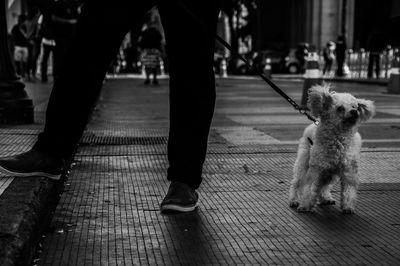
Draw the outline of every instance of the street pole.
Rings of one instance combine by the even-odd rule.
[[[6,12],[7,8],[7,0],[2,0],[0,4],[0,124],[16,124],[33,123],[34,119],[34,109],[32,101],[28,96],[24,88],[25,86],[17,75],[12,62],[8,44],[8,42]]]

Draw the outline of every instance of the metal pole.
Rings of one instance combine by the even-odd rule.
[[[7,23],[6,18],[7,0],[3,0],[0,4],[0,124],[12,124],[33,123],[34,119],[33,104],[31,100],[24,89],[25,85],[21,82],[19,77],[17,76],[12,62],[8,44]]]

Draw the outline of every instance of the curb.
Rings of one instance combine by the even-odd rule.
[[[383,85],[387,86],[388,85],[389,79],[380,79],[360,78],[332,77],[322,77],[320,78],[324,81],[331,82],[342,82],[359,83],[366,84],[379,85]],[[281,75],[277,74],[279,75],[272,75],[273,79],[287,79],[291,80],[294,79],[300,80],[304,80],[304,79],[303,75]]]
[[[0,198],[0,209],[3,214],[0,221],[0,265],[30,265],[33,261],[36,253],[36,249],[41,241],[42,237],[50,222],[52,214],[59,200],[59,195],[62,190],[62,186],[63,182],[50,180],[42,177],[33,177],[31,178],[16,178],[4,192]]]
[[[36,249],[42,237],[44,230],[50,222],[52,212],[58,201],[59,188],[58,184],[45,178],[36,177],[34,178],[15,178],[0,198],[0,209],[3,214],[0,221],[0,265],[27,265],[31,264],[34,258]]]
[[[387,86],[388,84],[388,80],[386,79],[359,79],[341,78],[323,78],[322,77],[323,81],[340,82],[358,83],[365,84],[378,85]]]
[[[54,211],[60,199],[60,196],[64,188],[64,182],[69,171],[64,171],[59,181],[55,181],[44,177],[18,178],[16,177],[13,181],[0,197],[0,210],[2,213],[0,223],[0,265],[32,265],[44,236],[49,227]]]
[[[329,82],[343,82],[360,83],[364,84],[383,85],[387,86],[389,81],[388,79],[380,79],[354,78],[337,78],[339,77],[327,78],[321,77],[321,80]],[[230,75],[226,77],[222,77],[216,74],[216,79],[223,79],[246,80],[260,80],[260,77],[252,75]],[[123,74],[119,75],[107,75],[106,79],[143,79],[143,75],[133,74]],[[272,80],[286,79],[287,80],[304,80],[303,75],[292,75],[276,74],[272,74]],[[159,77],[159,79],[169,79],[169,75],[164,75]]]

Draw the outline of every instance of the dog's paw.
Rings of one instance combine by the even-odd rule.
[[[290,201],[289,204],[290,207],[293,208],[297,208],[299,206],[299,202],[295,201]]]
[[[319,203],[319,205],[334,205],[336,204],[335,200],[331,200],[330,198],[329,200],[323,199],[325,200],[321,200]]]
[[[354,212],[355,212],[353,208],[345,208],[343,209],[342,210],[342,214],[354,214]]]
[[[301,206],[297,208],[297,211],[301,213],[313,213],[315,212],[315,208],[311,207],[307,207]]]

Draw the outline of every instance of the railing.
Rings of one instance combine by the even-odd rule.
[[[368,78],[368,72],[369,58],[370,52],[362,48],[355,51],[349,48],[346,52],[346,58],[345,62],[344,71],[347,77],[354,78]],[[379,54],[380,78],[389,78],[390,74],[391,64],[395,56],[399,49],[388,48]],[[335,75],[337,64],[335,59],[330,72],[325,74],[325,76],[330,77],[336,76]],[[320,67],[322,69],[325,63],[321,51],[319,59]],[[372,77],[376,77],[375,64],[373,66]]]

